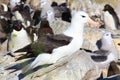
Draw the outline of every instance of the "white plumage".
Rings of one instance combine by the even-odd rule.
[[[13,8],[18,4],[20,4],[18,3],[22,0],[10,0],[10,8],[12,9]]]
[[[117,61],[117,55],[115,54],[117,54],[113,45],[112,37],[111,36],[111,32],[105,32],[103,35],[101,41],[102,39],[102,45],[101,49],[106,50],[108,51],[107,58],[107,60],[105,61],[96,63],[99,67],[104,68],[108,68],[110,64],[110,62],[115,61]]]
[[[17,50],[22,48],[28,45],[32,42],[28,34],[25,29],[22,28],[20,31],[13,30],[13,32],[11,34],[9,42],[9,50],[12,54],[13,53]]]
[[[101,38],[101,41],[102,45],[100,49],[100,50],[94,52],[96,53],[92,53],[89,55],[94,56],[92,55],[96,56],[100,56],[104,57],[107,56],[107,59],[103,61],[94,61],[96,65],[97,65],[101,68],[108,68],[110,64],[110,62],[115,61],[117,61],[118,60],[116,51],[113,45],[111,34],[111,32],[107,32],[109,31],[105,32]],[[94,60],[94,59],[93,58],[93,60]]]
[[[47,53],[41,54],[28,66],[27,66],[23,69],[23,73],[24,73],[30,69],[34,68],[40,65],[49,64],[55,63],[56,62],[62,58],[70,55],[74,53],[79,50],[82,45],[83,41],[83,31],[84,25],[88,20],[88,14],[82,11],[77,11],[79,12],[76,12],[72,19],[71,24],[67,30],[63,32],[64,35],[69,36],[73,38],[71,42],[67,45],[62,46],[54,49],[53,50],[51,54],[45,54]]]
[[[108,29],[116,30],[116,28],[113,16],[107,11],[103,12],[103,19],[105,24],[105,28]]]

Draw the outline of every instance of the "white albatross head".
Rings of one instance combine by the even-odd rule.
[[[79,11],[77,12],[73,15],[72,22],[74,20],[75,21],[79,21],[79,22],[84,24],[88,22],[89,17],[87,13],[83,11]]]
[[[64,31],[63,34],[71,37],[80,37],[81,35],[81,38],[83,34],[83,30],[85,23],[87,23],[89,21],[89,17],[87,13],[83,11],[77,11],[72,17],[71,23],[67,30]]]
[[[112,45],[112,33],[108,31],[107,31],[103,34],[102,39],[103,40],[104,40],[103,42],[104,45],[106,43],[104,42],[105,41],[111,45]]]

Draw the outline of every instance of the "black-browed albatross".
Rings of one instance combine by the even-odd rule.
[[[36,67],[40,65],[48,64],[52,64],[57,62],[59,60],[64,57],[69,56],[77,51],[81,48],[83,41],[83,34],[85,22],[86,23],[90,21],[89,19],[90,19],[87,13],[83,11],[79,11],[77,12],[76,12],[72,18],[71,23],[67,30],[66,29],[63,33],[55,35],[48,34],[50,35],[47,36],[56,42],[56,43],[60,43],[61,45],[63,42],[64,44],[58,47],[57,45],[57,48],[53,48],[52,52],[51,53],[51,54],[46,53],[46,52],[37,56],[37,58],[30,64],[23,69],[23,73],[27,72],[27,71]],[[52,44],[51,42],[52,45],[51,46],[56,44],[54,43]],[[68,42],[67,43],[66,45],[64,42]]]

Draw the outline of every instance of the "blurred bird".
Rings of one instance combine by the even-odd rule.
[[[104,10],[103,15],[103,19],[105,23],[105,28],[107,28],[107,27],[114,30],[120,29],[120,24],[119,19],[116,12],[115,13],[114,9],[111,5],[107,4],[104,6],[103,12]]]
[[[60,18],[65,21],[70,22],[71,20],[71,14],[70,10],[67,6],[67,3],[63,3],[60,5],[59,5],[55,2],[52,3],[50,0],[46,1],[48,0],[42,0],[41,5],[42,10],[41,15],[42,18],[46,17],[46,14],[45,13],[49,10],[53,10],[53,11],[55,15],[55,17]],[[49,6],[46,6],[47,5]]]
[[[16,20],[12,22],[12,27],[13,29],[10,35],[10,38],[8,40],[8,51],[12,52],[10,53],[14,55],[14,52],[29,45],[30,43],[31,45],[31,41],[32,42],[30,37],[22,24],[22,22],[18,20]]]
[[[0,14],[0,18],[3,19],[3,18],[7,20],[11,20],[12,16],[13,16],[9,8],[6,4],[2,3],[1,5]]]
[[[21,0],[10,0],[10,6],[11,10],[14,9],[15,6],[20,3]]]
[[[12,11],[14,16],[15,16],[16,20],[21,20],[22,22],[23,24],[24,22],[23,26],[24,24],[25,28],[30,26],[32,22],[31,13],[30,7],[28,5],[21,3],[17,5],[16,5]]]
[[[95,51],[92,53],[91,54],[91,60],[92,58],[94,62],[101,68],[108,68],[111,62],[114,61],[116,62],[117,61],[117,57],[116,53],[117,55],[116,51],[113,46],[112,41],[111,32],[105,32],[102,37],[101,40],[101,46],[99,50]]]
[[[120,71],[118,65],[115,61],[112,61],[110,64],[108,71],[107,77],[108,76],[109,77],[113,75],[120,74]]]
[[[54,10],[55,14],[55,17],[60,18],[64,21],[71,22],[71,12],[69,8],[68,7],[67,3],[63,3],[59,5],[55,2],[54,1],[51,5]],[[56,3],[56,4],[55,5],[55,3]]]
[[[12,30],[12,26],[10,25],[10,21],[9,20],[1,19],[0,20],[0,43],[3,43],[8,37]]]

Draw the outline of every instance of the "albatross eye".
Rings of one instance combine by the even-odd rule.
[[[83,18],[86,18],[84,17],[86,16],[82,15]]]
[[[106,36],[109,36],[109,34],[106,34]]]

